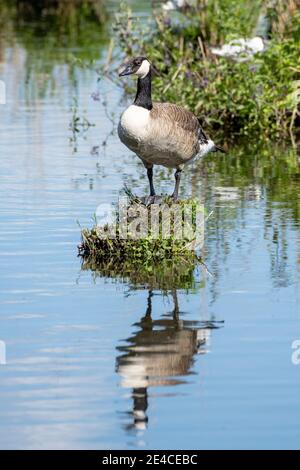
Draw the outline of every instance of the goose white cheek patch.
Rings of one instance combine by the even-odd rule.
[[[141,65],[137,71],[136,70],[136,75],[141,78],[144,78],[148,73],[150,68],[150,64],[147,60],[143,60],[142,64]]]

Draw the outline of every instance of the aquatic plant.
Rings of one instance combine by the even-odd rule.
[[[86,133],[90,127],[94,127],[96,125],[89,121],[84,113],[81,117],[78,113],[78,100],[74,96],[73,103],[71,107],[71,114],[72,114],[70,123],[69,128],[72,134],[70,138],[70,142],[73,146],[73,152],[77,152],[77,146],[78,136],[83,136],[84,138]]]

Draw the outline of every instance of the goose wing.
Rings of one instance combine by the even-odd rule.
[[[150,115],[151,119],[159,125],[162,132],[165,130],[168,131],[172,131],[181,136],[185,136],[190,138],[194,141],[200,141],[200,143],[207,143],[208,139],[203,130],[197,117],[190,111],[180,106],[170,103],[154,103]]]

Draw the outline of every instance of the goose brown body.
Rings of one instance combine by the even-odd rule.
[[[181,166],[194,159],[209,142],[202,129],[196,116],[191,112],[174,104],[168,103],[154,103],[151,110],[141,108],[139,109],[133,105],[126,110],[121,118],[118,130],[119,136],[121,141],[141,158],[146,167],[155,164],[162,165],[171,168],[180,168]],[[130,113],[137,113],[135,120],[130,119]]]

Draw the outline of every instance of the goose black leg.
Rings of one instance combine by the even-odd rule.
[[[146,205],[147,206],[156,202],[156,199],[160,199],[159,196],[156,196],[154,187],[153,182],[153,167],[149,167],[151,168],[147,168],[147,174],[149,182],[150,188],[150,195],[145,197],[142,197],[141,199],[142,203]]]
[[[155,191],[153,183],[153,167],[149,168],[147,168],[147,174],[149,182],[150,188],[150,196],[155,196]]]
[[[147,171],[148,181],[149,179],[150,191],[150,195],[145,197],[140,198],[141,201],[144,205],[148,206],[152,204],[160,204],[162,200],[162,196],[157,196],[155,192],[153,181],[153,166],[151,167],[146,167]]]
[[[175,186],[174,191],[172,195],[173,200],[176,201],[178,199],[178,195],[180,182],[181,174],[182,170],[181,169],[177,169],[175,173]]]

